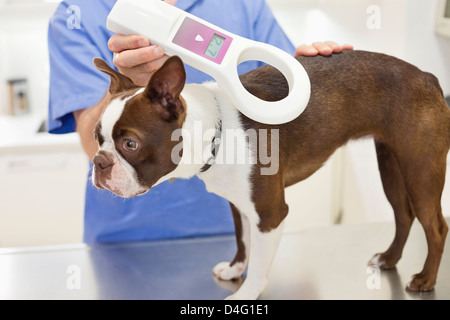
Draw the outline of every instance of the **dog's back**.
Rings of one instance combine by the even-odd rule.
[[[408,288],[415,291],[433,290],[448,228],[441,210],[441,196],[445,181],[446,160],[450,145],[450,111],[445,101],[437,79],[431,74],[423,72],[414,66],[396,58],[382,54],[360,51],[345,51],[328,57],[298,57],[299,62],[305,67],[311,81],[311,99],[305,111],[295,120],[279,126],[269,126],[257,123],[242,116],[243,127],[274,129],[279,130],[280,168],[276,177],[253,176],[255,186],[281,183],[288,186],[306,178],[317,170],[335,150],[349,140],[369,135],[374,137],[380,173],[385,193],[395,212],[396,230],[394,240],[388,250],[373,257],[369,262],[385,269],[393,268],[400,258],[413,220],[417,217],[424,228],[429,250],[422,272],[413,276]],[[248,91],[266,100],[279,100],[288,94],[287,84],[281,73],[268,65],[243,75],[241,81]],[[275,223],[265,226],[266,231],[276,227]],[[257,198],[259,189],[255,189],[253,198]],[[283,203],[281,195],[276,201]]]
[[[280,152],[287,155],[279,158],[287,160],[286,166],[297,172],[292,179],[294,183],[307,177],[320,167],[336,149],[351,139],[370,135],[394,147],[410,143],[412,148],[422,149],[426,146],[448,151],[450,147],[450,111],[445,101],[437,79],[431,74],[420,71],[417,67],[391,56],[377,53],[361,51],[345,51],[340,54],[334,54],[328,57],[297,57],[307,71],[311,81],[311,99],[305,111],[296,119],[282,126],[270,126],[256,123],[243,116],[244,126],[250,128],[276,128],[280,130]],[[270,66],[265,66],[241,76],[241,81],[248,91],[265,100],[280,100],[288,94],[287,83],[281,73]],[[291,149],[291,140],[295,140],[302,148]],[[301,160],[306,164],[306,168],[300,168],[296,162]],[[287,186],[292,183],[287,179]]]

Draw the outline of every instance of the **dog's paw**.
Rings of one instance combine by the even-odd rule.
[[[413,275],[412,280],[407,284],[406,289],[410,291],[417,292],[425,292],[432,291],[434,288],[436,281],[436,279],[431,279],[420,273],[418,274]]]
[[[214,276],[222,280],[231,280],[239,278],[243,273],[245,269],[245,267],[244,263],[240,262],[236,263],[232,266],[231,267],[229,262],[220,262],[214,267],[212,273],[213,271]]]
[[[389,257],[386,253],[377,253],[369,260],[368,265],[371,266],[377,266],[382,269],[387,270],[395,268],[396,264],[398,261],[398,259],[393,259]]]

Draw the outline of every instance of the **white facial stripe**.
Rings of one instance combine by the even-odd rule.
[[[105,141],[112,141],[112,131],[115,124],[120,117],[123,111],[126,101],[126,100],[123,101],[119,99],[115,99],[108,105],[102,117],[101,123],[102,125],[101,129],[101,133],[105,140]]]
[[[125,197],[129,197],[145,192],[145,188],[141,186],[137,180],[136,170],[127,162],[115,148],[115,143],[112,136],[113,130],[115,125],[121,116],[127,101],[134,96],[142,92],[145,89],[140,89],[134,95],[123,100],[119,99],[115,99],[110,102],[102,116],[101,123],[101,134],[104,139],[104,143],[100,146],[100,150],[106,151],[114,156],[114,164],[111,173],[111,179],[106,180],[106,187],[112,191]]]
[[[120,117],[123,111],[125,103],[125,101],[121,101],[120,99],[115,99],[109,104],[104,113],[102,119],[102,134],[106,140],[106,138],[108,138],[112,139],[111,135],[112,133],[113,127]]]
[[[142,92],[143,92],[144,88],[138,90],[135,94],[123,100],[118,98],[111,101],[104,112],[102,118],[102,128],[101,133],[106,141],[112,141],[112,132],[115,124],[121,116],[125,106],[126,102],[133,97]]]

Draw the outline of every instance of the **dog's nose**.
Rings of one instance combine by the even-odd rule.
[[[94,157],[93,161],[95,166],[100,169],[103,170],[104,170],[112,166],[113,164],[113,162],[104,155],[100,153]]]

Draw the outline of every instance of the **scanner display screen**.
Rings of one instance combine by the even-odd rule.
[[[214,59],[216,59],[217,56],[225,41],[225,38],[217,34],[214,34],[207,48],[204,53],[206,55]]]

